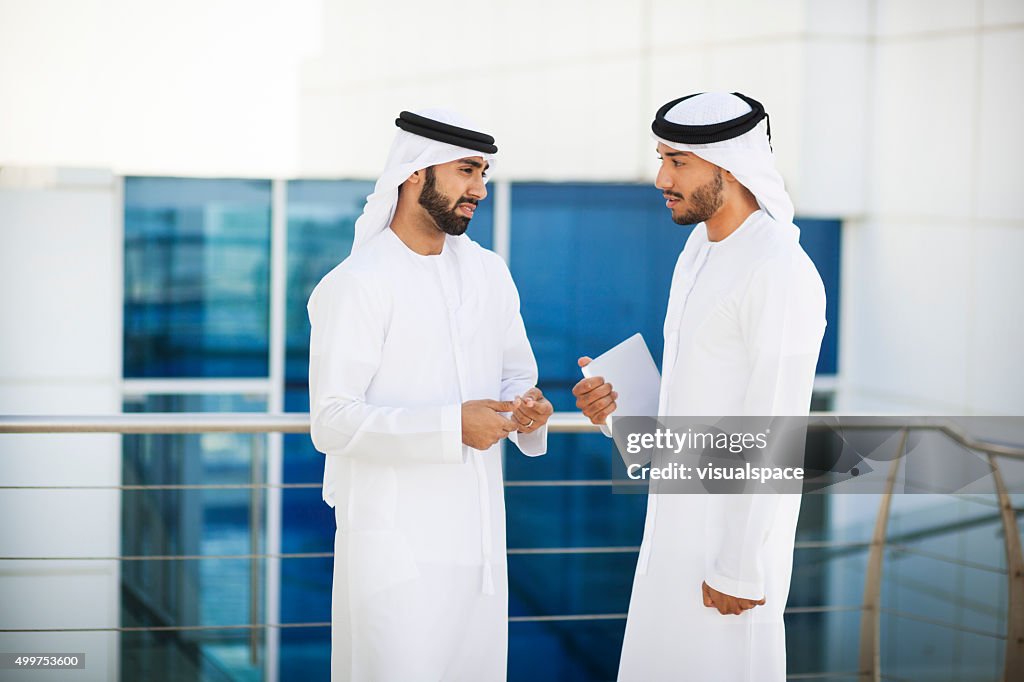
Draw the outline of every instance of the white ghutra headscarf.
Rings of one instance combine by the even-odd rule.
[[[767,115],[760,103],[739,93],[710,92],[693,95],[669,102],[660,109],[652,125],[652,138],[674,149],[689,152],[732,173],[740,183],[754,195],[760,207],[776,221],[785,224],[792,223],[794,215],[793,203],[785,189],[783,179],[777,169],[770,143],[770,128]]]
[[[494,169],[496,148],[490,136],[475,132],[475,125],[464,116],[448,109],[432,108],[402,113],[396,123],[401,128],[395,135],[384,170],[376,183],[373,194],[369,195],[362,214],[356,221],[353,252],[389,226],[397,206],[399,186],[415,172],[436,165],[468,157],[482,156]]]

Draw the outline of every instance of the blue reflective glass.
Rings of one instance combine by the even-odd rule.
[[[227,557],[260,553],[261,546],[253,547],[250,526],[253,492],[241,487],[219,489],[179,487],[219,485],[240,486],[251,482],[254,451],[265,452],[265,434],[210,433],[173,435],[125,435],[123,441],[123,483],[127,486],[171,486],[166,488],[125,490],[122,497],[122,555],[147,557],[190,556],[203,558],[185,560],[151,559],[122,562],[122,623],[127,626],[184,626],[239,625],[263,620],[263,612],[250,613],[250,583],[255,568],[258,595],[264,590],[262,561]],[[246,630],[213,630],[156,637],[134,633],[121,634],[121,672],[123,679],[169,680],[206,679],[211,674],[258,680],[261,665],[250,660],[250,640]],[[265,398],[228,395],[158,395],[124,401],[124,412],[265,412]],[[263,490],[256,493],[262,510]],[[259,639],[257,653],[261,655],[263,638]],[[264,528],[258,527],[256,538],[262,537]]]
[[[581,376],[576,361],[580,355],[598,355],[628,336],[641,331],[655,358],[660,361],[663,343],[662,330],[672,272],[678,256],[692,228],[677,226],[669,219],[656,189],[645,185],[625,185],[521,183],[511,187],[511,269],[521,296],[523,316],[539,366],[541,389],[552,394],[556,410],[575,410],[570,390]]]
[[[642,332],[656,358],[661,358],[663,321],[674,262],[691,229],[679,227],[667,219],[655,188],[637,185],[516,183],[511,190],[511,269],[520,293],[522,314],[538,362],[540,387],[559,411],[575,411],[571,388],[580,377],[576,359],[582,354],[597,355],[634,332]],[[557,487],[549,488],[510,488],[506,490],[509,547],[639,546],[646,506],[645,496],[613,495],[609,487]],[[517,615],[625,612],[637,555],[629,554],[511,556],[509,560],[510,608]],[[510,679],[612,679],[617,669],[624,620],[592,623],[513,623],[510,629]],[[511,446],[505,468],[508,480],[598,480],[610,478],[613,452],[609,440],[599,435],[552,434],[545,458],[523,458]],[[545,661],[541,667],[529,661]]]
[[[268,374],[270,222],[271,182],[254,180],[213,180],[132,177],[125,180],[124,376],[129,377],[260,377]]]
[[[332,181],[301,180],[289,182],[287,188],[287,233],[288,239],[286,325],[286,380],[288,389],[305,389],[308,370],[309,323],[306,308],[309,295],[321,278],[349,255],[353,241],[355,221],[361,213],[366,197],[373,189],[373,183],[366,181]],[[297,409],[307,410],[308,406]]]
[[[592,621],[548,622],[513,622],[509,624],[508,682],[533,682],[549,680],[563,682],[591,682],[595,680],[614,680],[617,676],[619,653],[625,629],[625,618]]]
[[[841,236],[841,221],[832,219],[813,219],[797,217],[794,222],[800,227],[800,243],[814,263],[822,279],[826,294],[826,320],[827,324],[821,347],[817,368],[817,375],[836,375],[838,368],[839,308],[841,299],[840,282]]]

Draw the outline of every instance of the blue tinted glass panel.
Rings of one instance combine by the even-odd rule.
[[[811,219],[796,217],[795,222],[801,230],[800,243],[814,263],[823,281],[826,294],[826,320],[827,324],[819,356],[817,371],[818,375],[836,375],[838,366],[839,311],[840,299],[841,222],[837,220]]]
[[[535,682],[545,680],[564,682],[591,682],[595,680],[614,680],[617,676],[619,657],[625,626],[625,618],[605,620],[564,622],[512,622],[509,626],[509,663],[508,678],[510,682]]]
[[[271,187],[269,181],[156,178],[127,178],[125,182],[125,247],[124,370],[125,377],[260,377],[268,374],[270,219]]]
[[[288,256],[286,326],[286,377],[288,389],[305,390],[308,370],[309,323],[306,308],[309,295],[321,278],[349,255],[354,235],[354,224],[362,211],[366,196],[373,190],[373,183],[365,181],[325,181],[301,180],[289,182],[287,191]],[[309,410],[306,405],[295,408],[301,411]]]
[[[122,562],[121,571],[122,590],[121,615],[124,626],[209,626],[236,625],[262,621],[263,612],[250,613],[250,579],[256,569],[258,592],[264,592],[262,561],[235,557],[261,552],[259,545],[253,548],[250,530],[252,491],[238,486],[251,483],[254,452],[265,453],[265,434],[208,433],[175,435],[125,435],[123,439],[123,481],[126,486],[155,485],[173,487],[122,492],[122,554],[130,556],[198,556],[203,558],[187,560],[148,559]],[[123,679],[169,680],[208,679],[210,675],[226,675],[234,679],[259,679],[261,664],[251,662],[247,630],[211,630],[161,637],[126,632],[121,635],[121,670]],[[124,412],[263,412],[267,408],[263,397],[219,395],[162,395],[124,401]],[[261,518],[266,518],[263,490],[257,492]],[[236,486],[211,490],[210,485]],[[256,537],[263,537],[264,528],[258,527]],[[266,459],[256,461],[262,470]],[[263,648],[260,637],[257,653]]]
[[[674,263],[691,228],[677,226],[666,216],[656,189],[647,186],[525,183],[512,186],[510,266],[521,296],[521,310],[540,369],[539,385],[559,411],[576,411],[571,389],[580,376],[576,360],[581,354],[598,355],[631,333],[642,332],[656,358],[661,359],[663,321]],[[506,496],[510,548],[639,546],[647,500],[643,495],[613,495],[609,486],[581,487],[508,487]],[[510,613],[514,616],[625,612],[636,559],[635,552],[604,554],[564,555],[512,555],[509,559]],[[510,679],[614,679],[625,620],[510,624]],[[510,445],[505,459],[507,480],[605,480],[611,477],[611,443],[601,435],[551,434],[546,457],[524,458]]]
[[[541,387],[551,398],[556,410],[575,410],[570,390],[581,376],[576,362],[579,355],[598,355],[628,336],[641,331],[658,363],[662,353],[662,330],[672,272],[678,256],[692,228],[673,224],[656,189],[645,185],[611,185],[526,183],[513,185],[511,203],[511,269],[521,296],[523,316],[539,366]]]

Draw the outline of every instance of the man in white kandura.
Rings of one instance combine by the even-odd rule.
[[[528,456],[545,454],[551,405],[536,387],[537,368],[519,310],[518,294],[505,262],[464,235],[479,201],[486,197],[485,178],[497,150],[494,140],[451,111],[429,110],[402,113],[386,167],[356,224],[352,254],[320,281],[307,304],[311,323],[310,370],[311,435],[316,448],[325,454],[324,500],[334,508],[337,523],[332,608],[332,680],[503,680],[507,674],[507,579],[503,485],[499,442],[508,436]]]
[[[661,416],[756,416],[807,415],[818,354],[825,326],[825,291],[816,269],[799,244],[793,206],[773,161],[766,113],[759,102],[738,93],[702,93],[669,102],[658,111],[652,129],[662,163],[656,181],[676,224],[696,224],[675,266],[666,318],[659,410]],[[693,680],[701,682],[780,681],[786,677],[783,613],[788,597],[800,496],[773,494],[651,494],[634,581],[619,671],[621,681]],[[616,393],[599,376],[580,381],[574,389],[578,405],[593,422],[601,425],[615,409]]]

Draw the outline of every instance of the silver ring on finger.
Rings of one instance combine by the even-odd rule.
[[[528,428],[532,427],[535,422],[535,420],[531,419],[529,423],[526,426],[526,428]]]

